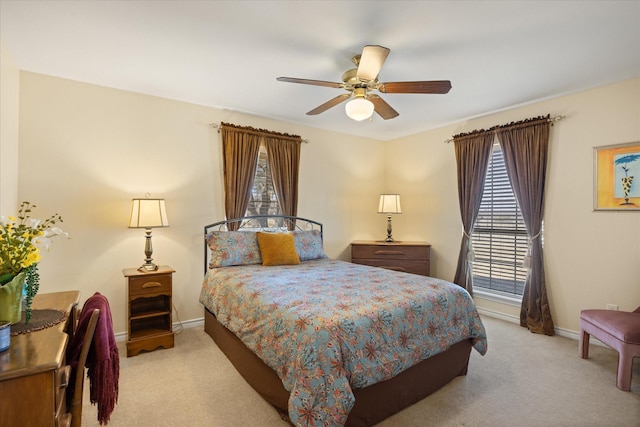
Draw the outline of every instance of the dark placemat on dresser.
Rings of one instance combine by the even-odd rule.
[[[11,334],[12,336],[32,332],[51,327],[61,322],[66,318],[66,314],[64,311],[53,309],[32,309],[32,316],[29,322],[25,324],[25,313],[23,310],[21,321],[10,326]]]

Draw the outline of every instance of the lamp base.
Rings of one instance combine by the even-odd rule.
[[[388,215],[387,218],[387,236],[385,240],[385,242],[393,242],[395,241],[392,236],[392,224],[391,215]]]
[[[152,262],[151,254],[153,254],[153,250],[151,238],[151,228],[146,228],[145,231],[145,262],[142,266],[137,269],[140,271],[156,271],[158,268],[158,266]]]
[[[146,263],[144,264],[138,268],[138,271],[155,271],[159,268],[158,267],[156,264],[151,263]]]

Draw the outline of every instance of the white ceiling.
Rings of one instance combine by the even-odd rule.
[[[325,129],[383,140],[413,134],[447,124],[528,103],[640,76],[640,1],[210,1],[0,1],[0,38],[20,69],[223,109],[232,110]],[[343,103],[315,117],[304,113],[342,93],[341,89],[277,82],[276,77],[283,76],[340,82],[343,71],[354,67],[350,59],[368,44],[379,44],[392,50],[379,76],[379,81],[450,80],[453,88],[447,95],[381,94],[401,115],[386,121],[374,114],[373,121],[355,122],[345,116]]]

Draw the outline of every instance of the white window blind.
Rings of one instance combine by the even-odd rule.
[[[474,288],[510,296],[522,296],[527,272],[523,265],[523,261],[527,252],[528,242],[525,225],[510,184],[507,174],[502,149],[497,141],[493,147],[486,177],[484,190],[480,209],[476,223],[472,233],[472,241],[475,257],[472,270]]]

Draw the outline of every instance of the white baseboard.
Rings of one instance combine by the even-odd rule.
[[[520,318],[515,316],[509,315],[492,310],[490,310],[483,308],[477,308],[479,314],[513,323],[519,325],[520,323]],[[575,340],[579,340],[579,332],[568,330],[563,328],[555,327],[554,330],[555,334],[557,335]],[[604,347],[608,347],[608,346],[592,336],[590,339],[590,343]]]
[[[198,327],[204,328],[204,317],[201,318],[193,319],[186,321],[180,322],[176,322],[173,324],[173,328],[174,332],[183,329],[188,329]]]
[[[477,310],[479,314],[488,316],[489,317],[495,318],[506,321],[512,323],[519,324],[520,322],[519,318],[514,316],[501,313],[496,311],[478,307]]]

